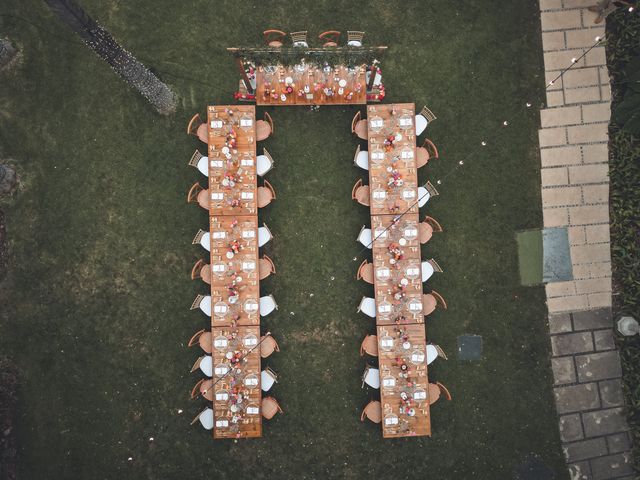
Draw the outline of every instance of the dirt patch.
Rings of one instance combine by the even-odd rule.
[[[6,275],[8,266],[8,246],[6,238],[6,227],[5,222],[6,218],[4,212],[0,209],[0,281],[3,280]]]
[[[17,457],[18,453],[14,428],[15,407],[17,399],[16,393],[17,379],[17,372],[15,367],[11,361],[5,357],[0,357],[0,453],[0,480],[15,480],[17,477]]]

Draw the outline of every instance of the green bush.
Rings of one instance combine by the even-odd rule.
[[[640,194],[640,97],[640,43],[637,36],[640,31],[640,16],[629,15],[622,11],[609,17],[607,27],[607,60],[612,83],[612,117],[610,127],[610,202],[614,308],[615,313],[628,313],[640,319]],[[619,339],[629,420],[636,450],[635,459],[636,467],[640,463],[640,336]]]

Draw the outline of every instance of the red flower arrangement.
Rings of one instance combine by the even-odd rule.
[[[255,94],[244,93],[238,92],[234,92],[233,97],[237,100],[255,100],[256,97]]]

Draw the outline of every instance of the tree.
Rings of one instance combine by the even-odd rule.
[[[0,196],[10,194],[14,191],[17,186],[18,182],[18,178],[14,169],[9,165],[0,163]]]
[[[13,60],[17,53],[17,51],[8,39],[0,38],[0,69],[6,66]]]
[[[141,93],[156,109],[160,113],[166,115],[174,112],[176,107],[176,100],[175,96],[168,86],[164,83],[130,53],[120,46],[112,36],[86,13],[74,0],[45,0],[50,9],[68,26],[80,36],[87,46],[110,65],[115,72],[119,75],[130,85]]]

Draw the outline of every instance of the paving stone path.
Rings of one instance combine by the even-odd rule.
[[[615,347],[611,302],[611,265],[609,232],[608,125],[610,114],[610,88],[603,45],[593,49],[560,79],[547,89],[547,108],[541,110],[541,127],[539,134],[544,227],[567,227],[574,280],[546,284],[551,340],[555,398],[562,444],[572,480],[632,479],[630,440],[623,404],[620,359]],[[604,25],[593,25],[594,14],[585,9],[596,0],[540,0],[541,19],[546,83],[550,82],[565,68],[596,42],[596,37],[604,38]]]

